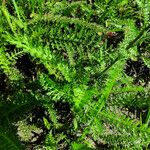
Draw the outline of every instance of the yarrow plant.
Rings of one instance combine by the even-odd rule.
[[[0,97],[0,149],[8,150],[37,149],[56,150],[71,149],[75,150],[102,149],[150,149],[150,84],[150,37],[150,0],[110,0],[96,1],[91,0],[75,1],[57,0],[53,1],[41,0],[8,0],[2,0],[0,8]],[[25,134],[28,135],[26,139]]]

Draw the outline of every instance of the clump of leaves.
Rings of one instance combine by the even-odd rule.
[[[0,149],[26,149],[28,146],[37,149],[72,149],[76,150],[83,149],[96,149],[100,148],[111,149],[145,149],[150,147],[150,110],[149,79],[150,69],[149,52],[150,14],[149,10],[150,4],[148,0],[141,0],[129,1],[127,0],[111,1],[106,0],[102,1],[51,1],[33,0],[23,1],[14,0],[10,1],[2,1],[0,9],[0,77],[1,81],[0,86],[0,110],[1,114],[0,119]],[[29,127],[35,127],[32,132],[36,135],[36,129],[39,128],[43,131],[37,141],[32,143],[29,139],[20,140],[17,131],[19,128],[21,134],[24,129],[29,131]],[[16,125],[25,118],[29,118],[21,128],[21,124],[18,129]]]

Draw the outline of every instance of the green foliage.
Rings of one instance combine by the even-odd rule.
[[[12,57],[14,56],[8,56],[10,55],[6,56],[8,53],[5,53],[3,49],[0,49],[0,54],[1,52],[0,59],[0,65],[2,70],[3,68],[4,73],[8,75],[8,77],[12,80],[19,80],[20,76],[18,71],[14,66],[14,62],[13,62],[9,60],[10,57],[13,61],[16,59]]]
[[[108,134],[106,137],[106,139],[108,135],[108,141],[111,145],[111,143],[114,145],[114,143],[118,143],[118,144],[114,146],[118,147],[121,145],[124,145],[124,147],[128,148],[132,148],[142,149],[142,146],[139,144],[137,143],[143,143],[143,145],[148,145],[150,142],[150,138],[145,135],[149,135],[150,130],[149,129],[145,124],[142,124],[141,126],[140,122],[133,120],[130,119],[123,115],[121,116],[116,116],[116,114],[112,112],[106,111],[103,112],[101,112],[101,115],[104,119],[107,123],[107,121],[114,126],[115,129],[116,127],[117,133],[114,134],[116,135]],[[105,136],[104,137],[105,139]]]
[[[16,139],[15,133],[11,131],[12,132],[8,133],[5,131],[2,130],[4,129],[0,129],[0,142],[1,146],[0,147],[1,149],[5,149],[18,150],[23,149],[23,146],[20,145],[20,143],[19,139]]]
[[[38,146],[48,150],[63,149],[71,149],[75,150],[84,149],[100,149],[104,147],[107,149],[149,149],[150,145],[150,110],[149,77],[143,78],[150,75],[150,54],[149,50],[150,46],[150,10],[150,1],[144,0],[127,1],[129,0],[99,1],[60,1],[32,0],[24,1],[13,0],[11,1],[3,1],[0,7],[0,75],[1,82],[0,87],[0,149],[23,149],[29,144],[21,142],[17,134],[17,128],[15,124],[27,116],[40,106],[47,112],[47,116],[42,116],[42,122],[33,124],[36,126],[42,125],[44,138]],[[142,60],[142,66],[129,67],[129,62],[138,63]],[[139,73],[145,71],[145,75]]]
[[[85,150],[93,150],[93,149],[86,146],[86,145],[74,143],[72,146],[72,149],[75,150],[82,150],[80,149]]]

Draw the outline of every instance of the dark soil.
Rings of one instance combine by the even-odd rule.
[[[129,76],[133,77],[134,79],[135,84],[139,84],[141,83],[139,82],[143,80],[145,85],[147,85],[150,80],[150,69],[144,64],[143,60],[139,58],[137,61],[129,60],[127,61],[127,65],[125,69],[125,73]]]

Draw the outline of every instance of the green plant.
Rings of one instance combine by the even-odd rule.
[[[1,114],[0,119],[0,149],[25,149],[29,143],[22,142],[17,134],[17,128],[15,124],[29,115],[34,109],[37,111],[36,118],[41,112],[36,108],[44,109],[47,115],[40,116],[42,120],[32,123],[36,126],[42,128],[43,132],[41,141],[33,148],[50,150],[61,149],[100,149],[105,146],[108,149],[148,149],[150,145],[150,130],[149,126],[150,120],[150,113],[149,76],[150,72],[149,53],[150,14],[149,10],[150,4],[148,0],[140,0],[130,1],[126,0],[102,1],[59,1],[33,0],[23,1],[14,0],[10,1],[3,1],[0,8],[0,70],[1,86],[0,95],[0,110]],[[139,62],[140,59],[142,66],[146,71],[147,75],[145,78],[134,68],[134,74],[128,67],[129,62]]]

